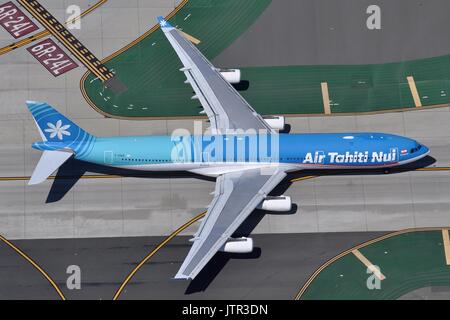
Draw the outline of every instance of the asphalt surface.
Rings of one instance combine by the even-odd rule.
[[[450,9],[450,2],[443,0],[399,0],[395,1],[385,0],[273,0],[269,6],[252,26],[214,60],[215,64],[222,67],[333,64],[365,64],[394,62],[445,55],[450,52],[448,13]],[[370,5],[378,5],[381,11],[381,30],[369,30],[366,23],[369,16],[366,12]]]
[[[219,252],[194,281],[176,281],[172,279],[188,251],[189,246],[188,237],[177,237],[160,251],[138,271],[119,297],[121,299],[292,299],[313,272],[322,264],[342,251],[360,243],[382,235],[382,233],[335,233],[319,234],[275,234],[254,236],[255,252],[242,257]],[[67,299],[111,299],[127,275],[141,259],[161,241],[161,237],[119,238],[75,239],[39,240],[20,240],[13,242],[36,261],[55,281]],[[31,265],[2,243],[0,243],[0,280],[0,299],[60,299],[54,289]],[[81,289],[69,290],[66,285],[67,278],[71,275],[65,272],[70,265],[79,266],[81,273]]]
[[[9,239],[44,238],[155,236],[166,235],[205,208],[212,199],[213,181],[190,175],[168,174],[161,173],[145,178],[138,178],[125,174],[123,178],[97,179],[50,180],[37,186],[27,186],[25,181],[0,181],[0,201],[4,204],[0,209],[0,233]],[[290,195],[297,206],[296,214],[281,216],[265,216],[255,228],[254,233],[273,233],[378,231],[395,230],[412,227],[450,225],[447,209],[449,205],[450,172],[434,172],[408,172],[392,175],[377,174],[328,176],[292,184],[286,191],[281,187],[280,192]],[[79,89],[79,80],[85,69],[80,67],[59,78],[54,78],[22,48],[0,57],[0,71],[7,76],[7,81],[0,82],[0,177],[30,176],[42,153],[31,148],[31,143],[41,139],[24,104],[29,99],[47,101],[91,133],[100,136],[116,135],[169,134],[178,127],[193,131],[193,120],[172,120],[130,121],[104,118],[93,110],[84,100]],[[417,139],[431,148],[430,165],[450,167],[450,108],[438,109],[371,115],[327,117],[300,117],[287,119],[293,133],[302,132],[378,131],[398,134]],[[83,43],[99,57],[106,56],[124,45],[119,39],[128,42],[151,27],[144,22],[157,12],[164,15],[175,6],[171,1],[158,3],[153,7],[148,3],[132,2],[126,4],[111,0],[82,20],[82,29],[74,31]],[[109,169],[90,166],[78,162],[62,167],[61,175],[80,175],[84,173],[107,174],[113,172]],[[61,7],[42,1],[60,19],[64,12]],[[10,35],[0,29],[0,40],[4,43],[11,42]],[[193,224],[184,234],[192,234],[198,226]],[[120,25],[129,25],[128,29],[119,31]],[[112,24],[112,16],[117,24]]]
[[[432,286],[430,287],[426,287],[417,289],[406,294],[400,297],[398,300],[450,300],[450,288],[447,286]]]

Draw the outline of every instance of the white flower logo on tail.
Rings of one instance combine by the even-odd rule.
[[[62,125],[62,121],[60,120],[58,120],[55,125],[49,122],[48,124],[47,122],[48,129],[45,129],[45,133],[46,132],[50,133],[50,138],[55,138],[53,137],[57,136],[59,140],[63,140],[63,135],[71,136],[70,132],[66,131],[69,127],[70,129],[70,125]]]

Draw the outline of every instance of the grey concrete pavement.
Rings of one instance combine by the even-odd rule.
[[[349,174],[321,177],[291,184],[284,194],[291,196],[298,208],[296,214],[263,216],[256,211],[244,226],[253,232],[257,249],[254,255],[232,259],[219,252],[195,283],[170,281],[189,249],[188,237],[177,237],[140,270],[121,295],[122,299],[290,299],[318,266],[343,250],[379,235],[384,231],[415,227],[450,225],[449,207],[450,171],[418,171],[390,174]],[[126,275],[162,238],[149,236],[167,235],[186,221],[204,210],[211,200],[214,181],[176,174],[141,178],[130,176],[115,178],[47,181],[38,186],[27,186],[25,181],[0,181],[0,234],[10,239],[18,239],[17,244],[35,259],[57,282],[69,299],[110,299]],[[314,1],[275,0],[259,20],[215,61],[219,66],[308,64],[325,63],[375,63],[433,56],[450,52],[447,21],[448,2],[443,0],[422,2],[409,0],[389,1],[324,0]],[[85,102],[79,90],[79,80],[85,71],[82,66],[57,79],[48,74],[23,48],[0,57],[0,72],[4,77],[0,84],[0,177],[30,176],[41,154],[29,146],[40,137],[23,102],[28,99],[48,101],[88,131],[100,136],[114,135],[167,134],[178,128],[193,129],[193,120],[129,121],[103,118]],[[287,118],[293,132],[379,131],[409,136],[429,146],[436,161],[432,166],[450,166],[450,108],[373,115]],[[83,18],[81,31],[73,31],[89,49],[102,58],[129,43],[150,28],[156,15],[165,15],[178,4],[179,0],[109,0],[103,7]],[[0,242],[0,299],[57,298],[55,292],[38,272],[8,247]],[[379,4],[382,9],[382,31],[367,31],[364,27],[367,4]],[[66,17],[65,10],[68,4],[79,4],[83,10],[97,1],[61,1],[39,0],[62,21]],[[82,272],[82,290],[72,291],[65,287],[67,265],[80,265]],[[88,167],[87,173],[108,174],[108,169],[91,167],[81,163],[71,163],[64,172],[76,172]],[[7,45],[14,40],[0,28],[0,45]],[[198,222],[182,233],[190,236],[198,228]],[[295,21],[295,29],[286,30],[285,20]]]
[[[172,177],[168,174],[168,178],[142,178],[84,179],[77,181],[61,199],[52,203],[46,203],[48,197],[65,191],[70,183],[62,180],[52,189],[54,181],[50,180],[40,185],[28,187],[24,181],[0,181],[0,199],[5,205],[0,208],[2,223],[0,227],[0,233],[12,238],[33,238],[166,235],[197,213],[202,212],[211,200],[210,192],[214,190],[214,182],[190,177]],[[414,227],[450,225],[449,206],[450,172],[446,171],[430,172],[407,172],[389,175],[359,175],[325,176],[311,180],[294,183],[286,192],[299,205],[296,214],[281,216],[266,216],[255,229],[255,233],[362,231],[393,230]],[[450,111],[446,108],[432,110],[374,115],[335,117],[287,118],[294,132],[365,131],[369,130],[403,134],[417,139],[431,148],[431,154],[436,160],[435,166],[450,166],[450,134],[448,130],[450,123]],[[28,146],[39,137],[31,120],[16,120],[7,122],[0,130],[8,142],[0,150],[0,171],[2,176],[15,176],[30,175],[41,154]],[[169,121],[158,120],[153,127],[153,121],[138,122],[139,126],[130,125],[134,134],[144,134],[148,133],[171,134],[168,128],[184,126],[190,130],[192,122],[179,120],[174,124]],[[95,134],[127,134],[130,121],[104,120],[108,125],[99,127],[95,124],[101,120],[86,119],[79,123]],[[196,225],[186,232],[194,233]],[[15,136],[13,132],[26,132]]]

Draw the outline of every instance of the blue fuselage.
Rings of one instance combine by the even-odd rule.
[[[75,158],[97,164],[143,170],[192,170],[206,167],[255,166],[268,164],[272,165],[279,164],[289,166],[290,170],[310,168],[373,168],[394,166],[418,160],[428,154],[429,149],[414,140],[396,135],[377,133],[320,133],[318,134],[282,134],[269,136],[265,135],[213,135],[191,136],[136,136],[95,138],[90,141],[80,145],[75,151]],[[58,142],[37,142],[33,146],[40,150],[59,149]]]

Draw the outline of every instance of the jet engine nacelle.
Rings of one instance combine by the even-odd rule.
[[[263,118],[270,127],[275,130],[283,130],[285,127],[285,117],[283,116],[266,116],[268,117],[263,117]]]
[[[243,238],[233,238],[227,241],[220,251],[226,252],[229,253],[249,253],[253,251],[253,239],[251,238],[241,237]]]
[[[290,211],[292,207],[292,204],[291,197],[282,195],[284,196],[274,197],[268,197],[264,200],[261,203],[257,208],[262,210],[279,212],[283,212]]]
[[[241,80],[241,73],[240,69],[220,69],[218,70],[225,79],[225,80],[231,84],[236,84],[240,82]]]

